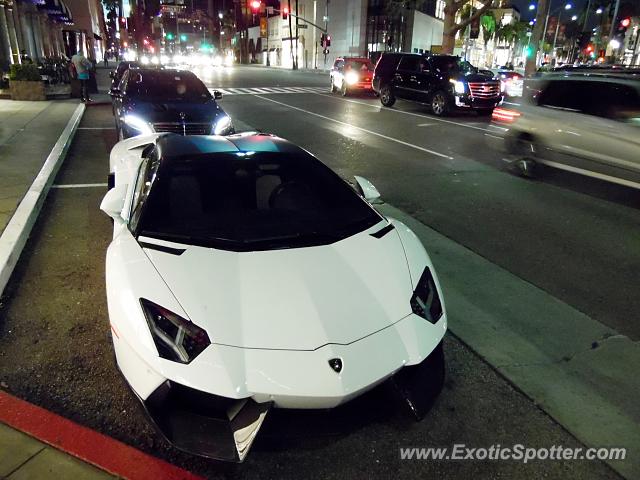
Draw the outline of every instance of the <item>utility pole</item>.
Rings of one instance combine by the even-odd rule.
[[[537,58],[539,50],[543,48],[544,36],[546,36],[546,26],[545,17],[550,6],[550,0],[539,0],[536,14],[536,18],[531,38],[531,44],[533,45],[533,49],[526,61],[525,70],[525,75],[529,76],[536,72],[537,65]]]
[[[296,13],[295,20],[295,51],[294,70],[298,70],[298,40],[299,36],[298,29],[298,10],[299,6],[298,4],[298,0],[295,0],[295,9]]]
[[[288,2],[288,9],[289,13],[288,18],[288,25],[290,37],[289,36],[290,42],[290,48],[292,59],[292,67],[295,71],[296,67],[296,60],[294,56],[293,43],[292,21],[291,11],[291,0],[287,0]]]

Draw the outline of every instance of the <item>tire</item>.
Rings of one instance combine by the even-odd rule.
[[[539,169],[536,159],[536,155],[538,148],[534,138],[526,134],[522,134],[510,140],[509,151],[512,157],[511,166],[518,175],[527,178],[535,178]]]
[[[341,87],[340,92],[343,97],[345,97],[349,95],[349,91],[347,86],[345,82],[343,80]]]
[[[432,95],[430,104],[431,106],[432,113],[440,117],[448,115],[450,111],[450,101],[446,92],[441,90],[437,91]]]
[[[333,78],[334,77],[331,77],[331,81],[330,92],[332,93],[336,93],[337,91]]]
[[[386,107],[392,107],[396,100],[396,98],[392,90],[389,86],[385,86],[380,89],[380,100],[382,105]]]

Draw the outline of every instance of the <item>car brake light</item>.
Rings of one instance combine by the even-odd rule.
[[[517,111],[500,108],[495,108],[492,114],[492,119],[498,121],[507,123],[511,123],[521,116],[521,113]]]

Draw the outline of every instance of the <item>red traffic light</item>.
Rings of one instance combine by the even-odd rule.
[[[587,52],[590,53],[594,50],[594,47],[592,45],[588,45],[586,49]]]
[[[255,14],[260,9],[261,3],[259,0],[252,0],[250,4],[251,8]]]
[[[289,12],[289,7],[287,6],[283,6],[281,9],[282,15],[282,19],[285,20],[288,18]]]
[[[630,25],[631,19],[629,18],[623,18],[620,23],[622,27],[628,27]]]

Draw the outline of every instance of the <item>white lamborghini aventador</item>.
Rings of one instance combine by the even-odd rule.
[[[178,448],[212,458],[242,462],[270,408],[323,409],[336,407],[388,380],[418,418],[424,415],[443,386],[444,362],[441,343],[447,327],[446,313],[439,283],[430,258],[417,237],[403,223],[382,216],[369,204],[379,199],[378,190],[361,176],[354,188],[309,153],[278,137],[262,134],[243,134],[224,137],[153,134],[120,141],[111,152],[111,187],[100,206],[114,221],[113,239],[106,257],[106,287],[113,342],[119,368],[161,432]]]

